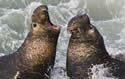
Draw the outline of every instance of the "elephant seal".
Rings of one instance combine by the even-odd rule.
[[[92,66],[94,65],[98,65],[103,64],[104,66],[109,68],[109,72],[113,74],[112,75],[120,79],[125,79],[125,63],[120,61],[116,59],[111,58],[106,50],[104,43],[103,38],[99,32],[96,28],[96,27],[91,24],[89,19],[88,15],[84,14],[82,15],[78,15],[74,17],[69,21],[67,30],[71,33],[71,37],[69,43],[69,45],[67,51],[67,63],[66,67],[67,69],[67,73],[70,78],[71,79],[92,79],[92,73],[90,68],[94,67]]]
[[[26,38],[24,42],[20,48],[14,53],[12,54],[6,55],[0,58],[0,79],[49,79],[49,75],[50,71],[52,68],[53,67],[56,53],[56,47],[59,34],[60,30],[60,28],[52,24],[49,18],[48,10],[47,6],[43,5],[42,5],[37,8],[36,8],[34,12],[33,11],[32,20],[31,29]]]

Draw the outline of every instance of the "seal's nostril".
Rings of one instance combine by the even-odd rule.
[[[43,10],[44,13],[48,13],[48,11],[47,10]]]

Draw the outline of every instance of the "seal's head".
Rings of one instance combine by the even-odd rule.
[[[68,29],[67,30],[71,33],[74,38],[79,38],[83,40],[81,41],[95,41],[99,40],[101,36],[95,27],[91,24],[90,25],[90,21],[88,15],[84,14],[85,15],[78,15],[72,18],[69,23],[68,25]]]
[[[57,27],[51,23],[49,16],[48,9],[49,8],[45,5],[41,5],[35,9],[32,16],[32,26],[31,24],[33,33],[39,33],[43,31],[44,31],[44,32],[48,30],[59,31],[60,29],[61,28]]]

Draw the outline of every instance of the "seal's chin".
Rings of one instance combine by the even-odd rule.
[[[48,24],[48,28],[49,26],[50,28],[55,30],[59,30],[59,27],[57,27],[51,24]]]

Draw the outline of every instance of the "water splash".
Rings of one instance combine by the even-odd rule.
[[[109,73],[108,68],[104,68],[103,64],[99,64],[101,65],[94,65],[91,69],[93,76],[92,74],[92,79],[116,79],[118,78],[112,77],[112,75],[113,74]],[[107,76],[109,77],[106,77]]]

